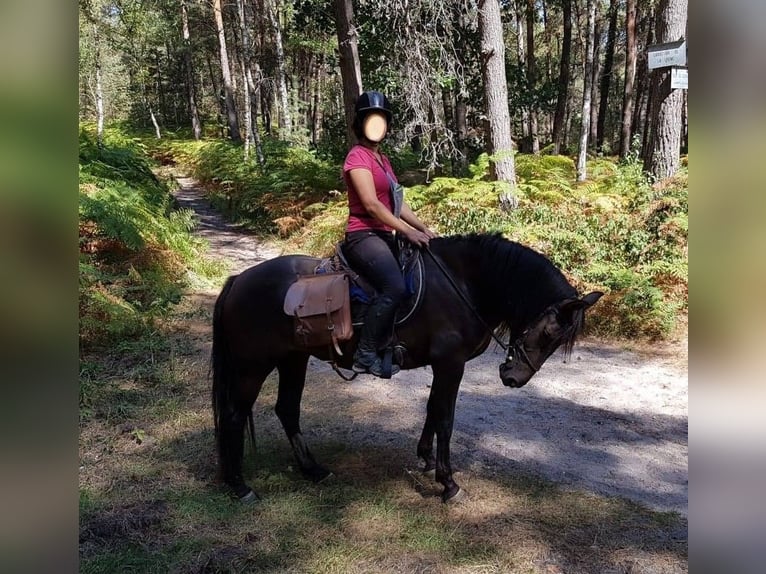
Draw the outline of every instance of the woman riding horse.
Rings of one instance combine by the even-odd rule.
[[[407,239],[415,246],[426,246],[435,235],[413,212],[401,196],[401,190],[388,158],[380,152],[379,145],[387,134],[393,117],[390,104],[385,95],[376,91],[366,91],[356,101],[353,128],[359,142],[349,152],[343,165],[343,175],[348,191],[349,214],[343,249],[349,264],[373,286],[377,292],[366,313],[352,368],[356,372],[387,378],[399,371],[399,367],[392,364],[390,374],[384,372],[381,350],[387,346],[392,333],[397,308],[405,296],[405,283],[397,261],[394,231]]]

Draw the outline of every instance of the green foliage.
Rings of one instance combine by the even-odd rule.
[[[672,331],[679,311],[687,306],[688,259],[686,250],[688,229],[688,188],[685,171],[662,187],[650,185],[637,160],[619,163],[606,159],[590,160],[589,171],[594,177],[586,182],[576,184],[574,163],[567,157],[516,154],[515,158],[518,181],[516,192],[520,199],[518,208],[508,213],[498,209],[498,195],[503,190],[482,180],[490,163],[485,154],[470,169],[474,179],[437,178],[430,186],[420,186],[408,191],[408,199],[420,215],[443,234],[496,231],[543,252],[572,279],[581,290],[602,289],[608,294],[590,314],[589,328],[592,333],[612,336],[661,338]]]
[[[608,158],[590,159],[588,169],[592,179],[577,183],[573,159],[564,156],[515,154],[517,184],[513,192],[519,202],[515,209],[501,209],[500,197],[511,190],[507,183],[488,181],[490,159],[485,152],[469,168],[470,178],[437,177],[428,184],[410,186],[406,191],[407,201],[421,218],[441,234],[499,232],[544,253],[565,272],[580,290],[601,289],[608,294],[591,313],[590,332],[606,335],[661,337],[671,333],[678,312],[687,307],[688,176],[685,167],[674,180],[652,187],[636,157],[620,163]],[[170,144],[169,155],[193,166],[197,177],[212,184],[222,205],[257,229],[278,232],[289,241],[288,249],[311,254],[328,254],[343,235],[347,214],[346,195],[334,190],[341,187],[339,163],[320,158],[314,153],[272,140],[265,141],[266,166],[243,161],[241,148],[224,143],[188,142]],[[392,154],[398,173],[417,165],[417,158],[411,153]]]
[[[330,201],[336,189],[342,186],[340,166],[320,158],[317,153],[282,141],[267,138],[262,142],[266,163],[261,167],[254,158],[244,161],[242,147],[226,142],[214,141],[165,143],[156,153],[171,155],[175,161],[192,169],[193,175],[211,190],[213,201],[232,218],[245,222],[255,230],[269,233],[280,232],[284,234],[285,225],[292,232],[307,220],[304,210],[310,205]]]
[[[116,130],[107,131],[102,146],[97,143],[89,128],[85,126],[80,135],[79,243],[79,306],[81,343],[85,346],[105,344],[126,337],[136,337],[152,329],[154,322],[165,313],[169,306],[178,302],[183,288],[194,273],[204,276],[215,276],[220,270],[206,264],[200,254],[203,244],[189,234],[193,226],[193,213],[188,210],[173,211],[170,190],[153,175],[142,144]]]

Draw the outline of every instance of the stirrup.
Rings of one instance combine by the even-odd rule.
[[[386,376],[383,359],[378,356],[372,364],[368,366],[365,366],[355,362],[352,366],[353,371],[360,374],[371,374],[377,377],[385,379],[390,379],[392,376],[400,371],[400,367],[398,365],[392,364],[390,374]]]

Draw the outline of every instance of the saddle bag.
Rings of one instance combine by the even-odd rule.
[[[314,347],[326,345],[332,345],[339,356],[343,354],[338,343],[352,338],[353,334],[349,296],[349,279],[346,273],[325,273],[315,275],[299,276],[297,281],[289,288],[284,301],[283,311],[294,318],[294,333],[296,343],[303,347]]]

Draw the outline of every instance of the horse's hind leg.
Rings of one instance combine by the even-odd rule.
[[[245,426],[252,416],[252,408],[259,394],[264,381],[273,369],[273,365],[258,365],[250,368],[248,373],[239,375],[228,401],[222,407],[218,430],[219,456],[223,480],[234,492],[239,499],[246,502],[259,498],[257,494],[245,483],[242,473],[245,435]]]
[[[300,428],[300,406],[305,382],[307,366],[309,355],[302,353],[293,353],[280,361],[277,366],[279,374],[278,399],[275,407],[275,411],[284,429],[292,448],[297,462],[303,474],[312,481],[319,482],[331,475],[330,471],[318,464],[309,450],[303,438]]]

